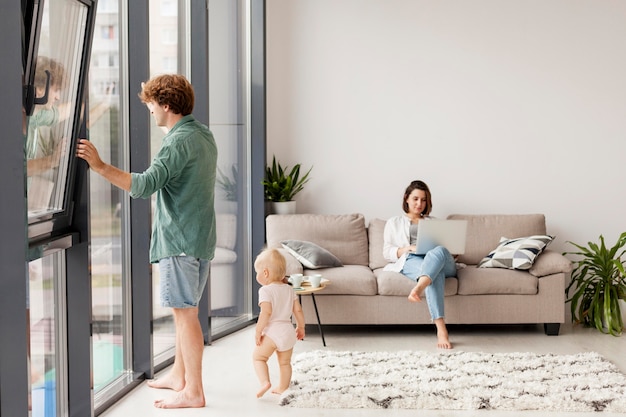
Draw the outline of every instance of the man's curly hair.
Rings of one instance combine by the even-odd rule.
[[[44,56],[39,56],[37,59],[35,77],[34,83],[36,87],[43,90],[46,87],[47,77],[46,71],[48,71],[50,75],[50,86],[63,90],[66,86],[67,81],[64,66],[59,62],[51,58]]]
[[[153,102],[161,106],[166,105],[176,114],[188,115],[192,113],[194,105],[194,93],[192,85],[184,76],[176,74],[166,74],[154,77],[142,84],[142,91],[138,95],[140,99],[143,103]]]

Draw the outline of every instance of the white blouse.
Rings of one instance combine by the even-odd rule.
[[[399,215],[391,218],[387,220],[384,230],[384,235],[383,256],[390,263],[385,266],[384,270],[389,271],[400,272],[402,269],[406,260],[408,253],[403,254],[399,259],[397,255],[399,248],[411,245],[410,244],[410,231],[411,221],[407,215]],[[428,216],[423,218],[425,219],[432,218]]]

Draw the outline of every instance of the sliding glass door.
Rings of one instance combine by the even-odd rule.
[[[92,318],[93,336],[92,345],[94,398],[95,408],[99,407],[120,389],[130,383],[133,377],[131,350],[132,329],[130,323],[130,307],[129,198],[126,192],[112,185],[98,174],[90,171],[89,188],[91,238],[90,253],[92,297]],[[99,0],[96,18],[89,75],[89,138],[94,144],[104,160],[121,169],[128,170],[128,123],[126,97],[128,93],[128,82],[123,68],[127,35],[125,29],[125,1],[113,0]]]
[[[210,128],[215,136],[219,152],[216,190],[217,234],[217,248],[211,271],[210,313],[212,317],[212,334],[216,336],[251,320],[251,273],[252,269],[249,228],[250,222],[249,204],[250,152],[251,135],[250,124],[250,0],[209,0],[209,96]]]
[[[149,3],[150,76],[167,73],[180,73],[189,77],[185,70],[185,63],[189,53],[184,46],[184,40],[181,36],[181,32],[184,27],[185,17],[184,1],[175,0],[164,0]],[[174,321],[171,309],[162,307],[159,300],[160,288],[160,276],[158,264],[152,264],[153,336],[153,352],[155,366],[173,360],[175,344],[175,334]],[[165,132],[157,126],[153,118],[150,118],[150,141],[151,159],[155,156],[160,148]],[[153,195],[151,199],[152,215],[157,196]]]
[[[208,5],[209,30],[208,35],[209,86],[208,91],[196,91],[196,97],[209,96],[209,115],[193,112],[197,119],[208,124],[214,135],[218,148],[218,180],[216,185],[217,243],[215,257],[211,264],[209,299],[210,332],[213,337],[229,332],[252,320],[251,296],[251,277],[248,192],[250,134],[249,125],[249,42],[249,0],[209,0]],[[180,73],[187,76],[195,86],[194,79],[202,78],[204,74],[192,74],[189,63],[191,51],[203,54],[207,52],[192,50],[186,1],[168,0],[150,3],[150,75],[165,73]],[[175,341],[173,318],[170,311],[159,305],[159,273],[157,265],[153,265],[153,346],[155,364],[172,358]],[[160,147],[164,132],[151,121],[151,151],[154,156]]]

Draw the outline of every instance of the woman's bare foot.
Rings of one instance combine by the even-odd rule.
[[[180,380],[169,375],[164,376],[166,377],[156,379],[148,380],[147,385],[152,388],[161,389],[170,389],[176,391],[181,391],[185,386],[184,380]]]
[[[438,333],[437,335],[438,343],[438,348],[445,349],[452,349],[452,345],[450,341],[449,340],[447,333],[444,335],[442,335]]]
[[[445,322],[443,318],[439,318],[434,320],[436,326],[437,332],[438,348],[445,349],[452,349],[452,345],[449,340],[449,336]]]
[[[271,383],[268,381],[266,381],[261,387],[261,389],[256,393],[257,398],[261,398],[271,387]]]
[[[204,395],[194,396],[190,396],[186,394],[183,390],[168,399],[156,400],[153,405],[158,408],[168,409],[181,408],[201,408],[205,406],[205,400]]]
[[[419,285],[416,285],[411,291],[407,299],[411,302],[419,302],[422,300],[423,294],[423,290],[421,293],[419,290]]]
[[[430,285],[432,281],[428,276],[424,275],[419,278],[415,287],[411,291],[407,299],[412,302],[421,302],[423,298],[425,289]]]

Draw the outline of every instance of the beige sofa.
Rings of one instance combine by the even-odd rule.
[[[235,214],[225,213],[216,213],[216,245],[214,257],[211,263],[210,301],[211,315],[216,316],[227,315],[231,314],[231,309],[237,306],[237,282],[234,278],[236,274],[237,253],[235,249],[237,241],[237,219]]]
[[[313,273],[282,247],[281,242],[289,239],[312,242],[329,251],[344,264],[340,267],[315,269],[331,282],[324,290],[317,293],[316,300],[321,322],[325,325],[362,325],[429,324],[431,320],[425,303],[410,303],[406,298],[414,284],[401,274],[382,270],[386,263],[382,255],[385,220],[373,219],[366,228],[364,216],[360,214],[336,215],[296,214],[292,215],[271,215],[266,218],[266,231],[267,247],[279,247],[288,260],[288,273]],[[546,234],[545,216],[541,214],[517,215],[450,215],[451,219],[464,219],[468,221],[466,252],[457,259],[468,266],[457,271],[457,277],[446,278],[445,293],[446,322],[450,324],[543,324],[547,335],[557,335],[565,317],[565,283],[572,266],[569,260],[557,252],[546,249],[536,259],[530,270],[512,270],[500,268],[476,268],[479,261],[498,245],[501,237],[511,238]],[[318,323],[310,297],[302,297],[307,325]]]

